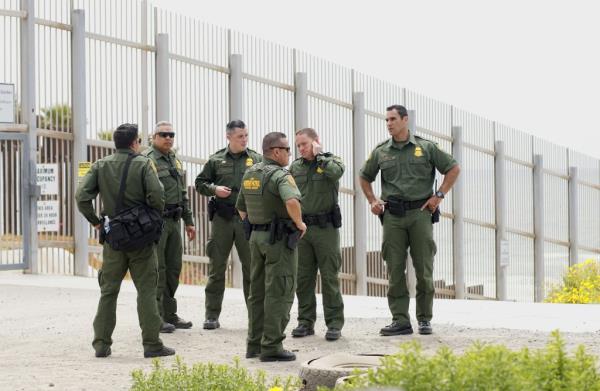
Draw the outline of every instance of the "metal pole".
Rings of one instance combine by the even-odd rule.
[[[495,183],[495,206],[496,228],[495,258],[496,274],[496,296],[497,300],[503,301],[507,300],[507,271],[509,263],[508,250],[508,244],[506,232],[507,216],[508,216],[507,207],[506,184],[505,162],[504,141],[495,141],[495,171],[494,175]]]
[[[409,253],[407,257],[406,268],[406,275],[407,287],[409,291],[410,297],[416,297],[416,279],[415,270],[412,262],[412,258]],[[409,130],[412,134],[416,134],[417,125],[416,124],[416,110],[408,110],[409,123],[408,124]]]
[[[229,106],[230,120],[243,120],[243,87],[242,64],[242,56],[239,54],[231,54],[229,57],[229,67],[230,71],[229,80]],[[242,288],[243,284],[242,265],[237,251],[235,249],[232,253],[232,285],[236,288]]]
[[[87,161],[86,129],[86,84],[85,49],[85,10],[78,9],[73,11],[71,16],[72,24],[72,93],[73,140],[73,156],[72,165],[73,175],[72,182],[75,190],[77,188],[79,179],[77,174],[79,163]],[[90,276],[88,257],[88,222],[80,213],[74,213],[74,244],[75,248],[74,259],[74,270],[76,276]]]
[[[25,263],[33,274],[40,272],[37,255],[38,238],[37,233],[37,201],[40,191],[36,181],[37,141],[36,101],[35,58],[35,37],[34,0],[20,0],[20,9],[27,13],[26,18],[21,18],[20,25],[21,106],[22,114],[22,122],[28,125],[28,132],[23,148],[26,165],[22,168],[23,198],[25,202],[22,206],[23,236],[23,254]]]
[[[307,74],[303,72],[297,72],[295,75],[295,131],[308,127],[308,97]]]
[[[466,299],[464,260],[464,185],[463,176],[461,175],[457,180],[453,188],[452,194],[453,204],[453,263],[454,273],[455,295],[456,299]],[[453,139],[452,150],[453,157],[462,168],[464,162],[463,159],[463,148],[462,127],[452,127],[452,135]]]
[[[229,67],[230,71],[229,80],[229,90],[230,94],[229,107],[230,120],[243,120],[243,97],[242,56],[239,54],[231,54],[229,57]]]
[[[358,175],[355,175],[354,186],[354,242],[356,274],[356,289],[357,295],[367,295],[367,201],[360,186]],[[353,164],[354,172],[358,173],[365,162],[366,144],[365,113],[364,92],[353,92],[353,145],[354,159]]]
[[[534,200],[533,204],[534,218],[534,233],[535,237],[534,242],[534,298],[535,302],[541,302],[544,298],[544,196],[543,191],[544,187],[543,172],[543,155],[534,155],[533,184],[533,192]]]
[[[148,124],[149,102],[150,97],[148,91],[148,68],[147,64],[148,60],[148,52],[142,49],[141,56],[141,88],[142,110],[142,116],[140,121],[141,129],[141,135],[143,142],[143,146],[146,146],[148,142]],[[148,40],[148,4],[147,0],[141,0],[141,43],[145,45]]]
[[[170,121],[170,91],[169,52],[169,39],[168,34],[161,33],[156,35],[156,117],[156,122],[163,121]]]
[[[569,167],[569,183],[568,187],[569,195],[569,205],[568,209],[569,223],[569,240],[570,244],[569,251],[569,264],[572,265],[579,263],[578,244],[579,244],[578,225],[579,221],[578,216],[578,171],[577,167]]]

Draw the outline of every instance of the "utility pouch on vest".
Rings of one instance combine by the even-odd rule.
[[[116,204],[116,214],[109,222],[109,229],[105,239],[108,244],[116,251],[132,251],[141,249],[159,240],[163,230],[164,224],[161,213],[157,210],[145,204],[136,205],[127,209],[123,209],[123,199],[126,187],[126,182],[129,169],[132,160],[137,154],[130,154],[125,164],[125,168],[122,176]]]
[[[438,223],[440,220],[440,215],[441,213],[439,207],[437,207],[435,211],[432,213],[431,220],[432,224]]]
[[[334,208],[331,217],[332,215],[332,224],[334,228],[340,228],[342,225],[342,217],[341,210],[339,204],[336,204]]]

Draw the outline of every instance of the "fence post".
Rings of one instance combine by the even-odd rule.
[[[307,74],[304,72],[296,72],[295,75],[295,120],[294,124],[295,128],[294,131],[296,131],[308,127],[308,97]]]
[[[452,191],[453,225],[453,267],[454,273],[455,295],[456,299],[466,299],[464,259],[464,186],[463,175],[460,175],[455,183]],[[462,167],[464,162],[463,155],[463,147],[462,128],[456,125],[452,130],[453,143],[452,144],[452,154],[457,163]]]
[[[20,9],[28,14],[20,20],[20,63],[21,85],[21,110],[22,122],[28,125],[27,137],[23,149],[26,166],[22,168],[22,181],[23,185],[21,197],[23,204],[22,212],[23,252],[24,261],[31,273],[39,273],[41,269],[38,262],[37,203],[39,191],[36,181],[37,147],[37,123],[35,101],[36,103],[35,56],[35,16],[34,0],[20,0]]]
[[[142,115],[140,120],[141,136],[143,142],[143,146],[148,146],[148,122],[149,102],[150,96],[148,92],[148,67],[147,65],[149,52],[142,50],[141,53],[141,59],[140,63],[141,69],[141,88],[142,110]],[[142,0],[140,5],[141,13],[141,43],[145,45],[148,43],[148,0]]]
[[[79,181],[78,172],[79,163],[87,161],[86,127],[86,88],[85,23],[85,10],[78,9],[71,12],[72,32],[71,36],[72,52],[72,119],[73,139],[72,178],[73,188],[77,189]],[[73,233],[74,237],[74,274],[80,276],[91,276],[89,265],[88,242],[88,222],[82,215],[76,212],[73,217],[74,221]]]
[[[544,196],[543,191],[544,187],[543,156],[536,153],[534,156],[533,181],[533,188],[534,234],[534,298],[535,302],[541,302],[544,298],[544,209]]]
[[[365,119],[364,92],[353,92],[353,149],[354,155],[353,170],[355,174],[354,187],[354,251],[356,271],[356,289],[357,295],[367,295],[367,202],[360,186],[359,178],[358,174],[364,163],[366,150]]]
[[[229,54],[229,68],[230,72],[229,77],[229,108],[230,120],[243,120],[243,95],[242,56],[239,54]],[[243,284],[242,265],[237,251],[234,246],[232,253],[232,286],[235,288],[242,288]]]
[[[568,194],[569,200],[568,208],[569,224],[569,240],[570,244],[569,251],[569,265],[577,264],[579,261],[578,247],[579,243],[578,226],[579,221],[578,216],[578,171],[577,167],[569,167],[569,174]]]
[[[508,244],[506,232],[507,218],[506,176],[505,169],[505,162],[504,141],[496,141],[495,144],[495,208],[496,230],[495,256],[496,276],[496,296],[497,300],[503,301],[507,300],[507,271],[509,263],[508,252]]]
[[[406,279],[410,297],[416,297],[416,277],[414,267],[412,262],[412,258],[409,253],[407,257],[406,266]],[[408,124],[409,130],[412,134],[416,134],[417,127],[416,122],[416,110],[408,110],[409,123]]]
[[[155,91],[156,97],[156,115],[155,122],[164,121],[170,121],[170,83],[169,60],[169,38],[168,34],[161,33],[156,35],[155,39],[156,51],[156,87]]]

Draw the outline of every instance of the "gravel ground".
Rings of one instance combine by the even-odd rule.
[[[125,390],[131,386],[131,371],[140,368],[146,370],[151,369],[151,360],[144,359],[136,311],[135,293],[130,283],[124,283],[119,302],[112,356],[106,359],[97,359],[91,346],[93,317],[95,313],[99,292],[93,279],[84,279],[80,286],[59,287],[61,280],[41,279],[35,275],[31,281],[24,277],[5,279],[0,278],[0,339],[3,347],[0,351],[0,390]],[[485,328],[446,323],[441,319],[434,323],[434,334],[430,336],[417,335],[392,337],[380,337],[377,330],[391,321],[385,311],[387,306],[385,299],[369,299],[377,306],[364,311],[366,317],[361,317],[361,301],[346,297],[347,317],[342,339],[335,342],[324,341],[325,326],[320,318],[316,326],[316,335],[300,339],[287,338],[284,342],[285,347],[297,353],[298,361],[286,363],[262,363],[258,360],[241,358],[241,364],[252,370],[262,369],[271,375],[296,375],[302,363],[310,359],[335,352],[364,353],[394,353],[400,343],[414,339],[421,342],[425,351],[433,352],[444,344],[461,351],[477,340],[492,343],[502,343],[514,349],[526,346],[532,348],[543,347],[548,341],[550,325],[523,324],[521,328],[540,329],[545,331],[516,330],[507,328]],[[179,298],[179,315],[194,322],[194,327],[189,330],[178,330],[173,334],[163,336],[164,343],[173,348],[189,364],[201,361],[231,363],[233,357],[244,357],[247,315],[240,290],[230,289],[226,294],[220,330],[208,331],[202,329],[204,296],[202,287],[183,286]],[[569,349],[583,343],[589,352],[600,357],[600,331],[564,332]],[[480,309],[482,304],[473,302],[479,310],[471,314],[476,325],[476,320],[488,315]],[[295,325],[296,312],[292,312],[288,334]],[[587,309],[597,313],[600,320],[600,306],[588,306]],[[167,367],[174,362],[174,357],[161,359]],[[438,300],[436,306],[451,305],[450,301]]]

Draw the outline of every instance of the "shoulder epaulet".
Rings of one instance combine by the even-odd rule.
[[[140,153],[140,155],[147,156],[148,156],[153,152],[153,148],[152,147],[148,147]]]
[[[211,158],[218,154],[226,151],[226,148],[221,148],[223,149],[220,149],[215,152],[208,157]]]
[[[293,165],[293,163],[301,161],[303,158],[301,157],[299,157],[295,159],[292,163]]]
[[[389,139],[385,139],[387,140],[382,141],[376,145],[376,148],[378,148],[389,142]]]
[[[438,143],[432,140],[427,139],[417,135],[413,136],[419,141],[432,144],[437,146],[438,144]]]

